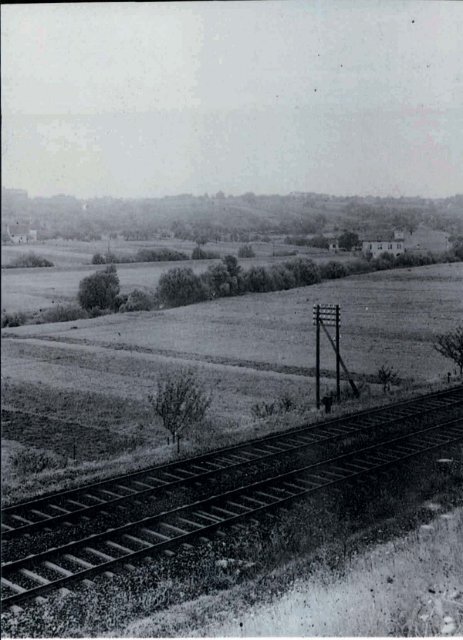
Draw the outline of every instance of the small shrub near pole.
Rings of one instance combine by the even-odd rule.
[[[463,325],[458,327],[457,327],[455,331],[444,334],[438,335],[434,347],[436,351],[446,358],[451,360],[459,367],[460,377],[463,376]]]
[[[382,385],[384,393],[390,390],[391,385],[396,385],[400,384],[401,380],[397,372],[394,371],[393,367],[389,367],[383,364],[377,373],[377,377],[378,383]]]

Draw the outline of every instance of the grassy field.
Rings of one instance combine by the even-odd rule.
[[[73,240],[49,240],[25,246],[14,245],[3,245],[1,259],[2,265],[7,264],[16,256],[27,251],[33,251],[42,255],[52,261],[59,267],[67,267],[91,264],[92,256],[96,253],[106,254],[108,247],[108,241],[104,240],[88,242]],[[184,252],[189,256],[197,244],[192,241],[171,238],[148,241],[126,241],[122,239],[110,239],[110,250],[117,255],[134,255],[139,249],[169,249]],[[324,252],[317,249],[311,249],[307,247],[297,247],[285,244],[282,240],[274,243],[255,242],[251,243],[257,257],[271,257],[273,253],[288,252],[296,250],[300,253],[312,253],[317,256]],[[229,254],[237,255],[238,249],[244,243],[236,242],[221,242],[209,242],[202,247],[208,251],[213,251],[222,256]]]
[[[432,344],[437,334],[454,328],[463,312],[461,293],[463,282],[463,266],[458,263],[373,273],[324,282],[319,285],[263,294],[248,294],[242,297],[229,298],[168,310],[117,315],[52,325],[31,325],[7,330],[8,335],[21,338],[22,349],[27,348],[25,338],[35,338],[52,350],[58,348],[57,344],[49,344],[50,340],[59,341],[61,349],[72,349],[76,353],[97,347],[108,350],[124,351],[124,357],[133,357],[136,351],[163,358],[253,369],[265,368],[288,373],[307,373],[314,365],[315,336],[312,326],[312,305],[318,303],[340,303],[342,316],[341,345],[344,360],[355,374],[372,374],[384,363],[394,365],[404,377],[433,378],[453,367],[433,350]],[[334,370],[334,355],[326,339],[322,343],[323,366],[327,369]]]
[[[84,277],[104,267],[91,265],[91,259],[94,253],[107,253],[107,242],[49,241],[43,244],[25,246],[2,246],[2,265],[10,262],[18,255],[32,251],[53,262],[55,266],[50,268],[23,268],[2,270],[2,309],[8,312],[21,311],[32,311],[75,301],[80,280]],[[119,264],[117,267],[123,293],[127,293],[135,288],[154,289],[162,273],[176,266],[190,266],[197,274],[204,271],[217,260],[202,260],[202,261]],[[256,254],[255,258],[240,259],[240,264],[246,269],[253,265],[266,265],[285,260],[278,253],[287,253],[296,250],[320,263],[326,262],[334,257],[328,252],[304,247],[294,247],[284,244],[252,243]],[[111,241],[111,251],[117,254],[133,255],[140,249],[154,249],[167,248],[185,252],[189,256],[195,245],[193,242],[174,240],[170,239],[153,242],[127,242],[120,240]],[[231,254],[236,255],[242,243],[220,242],[205,245],[205,249],[224,255]],[[353,259],[350,255],[336,256],[336,260],[345,262]]]
[[[167,372],[190,367],[213,394],[209,425],[189,435],[185,447],[210,443],[220,446],[237,438],[250,437],[258,433],[251,409],[256,402],[272,402],[285,395],[291,396],[299,412],[291,418],[299,422],[314,410],[315,337],[311,319],[313,303],[341,303],[342,312],[341,348],[344,360],[356,379],[370,381],[381,364],[393,365],[408,386],[442,379],[453,367],[432,348],[436,334],[454,328],[462,314],[463,265],[457,263],[366,274],[283,292],[252,294],[163,311],[121,314],[57,324],[25,326],[2,330],[2,377],[3,404],[57,419],[44,426],[42,420],[8,420],[3,429],[5,439],[70,457],[74,439],[89,446],[78,446],[77,461],[108,459],[135,446],[164,447],[167,436],[154,417],[146,398],[155,390],[158,379]],[[334,388],[334,355],[324,335],[322,339],[322,393]]]

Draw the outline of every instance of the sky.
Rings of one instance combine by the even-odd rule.
[[[2,185],[27,190],[31,196],[64,193],[82,198],[101,196],[126,197],[154,197],[184,193],[285,193],[303,191],[350,195],[447,197],[463,190],[463,3],[439,1],[353,0],[267,0],[222,2],[29,4],[2,6]]]

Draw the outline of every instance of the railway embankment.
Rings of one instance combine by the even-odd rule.
[[[373,442],[362,440],[369,431],[384,428],[385,416],[357,416],[357,420],[334,421],[286,437],[305,440],[308,451],[321,444],[335,446],[304,466],[287,471],[273,465],[285,457],[293,461],[289,439],[278,436],[254,446],[271,465],[259,479],[233,473],[240,468],[258,466],[245,461],[253,449],[217,453],[225,468],[207,471],[200,463],[192,484],[202,484],[205,497],[189,496],[187,502],[136,522],[125,513],[126,525],[85,537],[82,530],[65,548],[59,546],[60,524],[41,552],[36,546],[40,534],[27,534],[36,556],[26,559],[27,543],[18,559],[3,567],[7,583],[5,605],[26,598],[25,611],[6,613],[6,625],[18,624],[24,632],[41,627],[41,635],[54,635],[50,620],[60,621],[57,635],[71,635],[92,622],[98,620],[98,633],[112,633],[155,609],[162,618],[172,606],[184,604],[202,595],[245,586],[257,581],[267,598],[274,594],[269,577],[307,555],[329,556],[328,565],[336,569],[366,544],[391,538],[424,522],[434,513],[425,504],[439,500],[447,510],[461,503],[463,479],[461,449],[461,408],[456,397],[440,396],[421,399],[418,403],[396,406],[397,415],[388,418],[396,427]],[[71,593],[56,592],[56,570],[63,576],[58,586],[72,589]],[[27,594],[32,590],[32,595],[47,595],[46,602],[37,602]],[[398,425],[407,425],[405,434],[394,431]],[[45,616],[43,625],[36,626],[39,615]],[[316,433],[321,442],[309,441]],[[304,442],[291,445],[303,450]],[[459,418],[446,413],[456,410]],[[177,477],[180,469],[170,469]],[[328,549],[339,549],[333,556]]]

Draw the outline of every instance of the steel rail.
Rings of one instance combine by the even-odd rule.
[[[50,592],[68,585],[128,564],[133,560],[188,543],[192,540],[265,512],[288,504],[295,500],[331,486],[340,484],[359,476],[376,472],[447,445],[451,446],[463,439],[463,418],[458,418],[403,436],[341,455],[204,499],[113,529],[2,565],[2,585],[14,593],[2,599],[2,606],[10,606]],[[13,575],[24,576],[37,586],[26,588],[5,577]],[[62,576],[56,579],[43,577],[43,567]],[[72,552],[92,555],[92,562],[75,556]],[[62,564],[73,563],[79,567],[78,571],[66,569]],[[105,552],[94,547],[99,544],[104,545]],[[95,564],[95,557],[100,561]],[[166,527],[171,535],[165,532]]]
[[[5,540],[13,539],[25,534],[95,513],[162,492],[168,493],[172,489],[212,477],[226,471],[234,470],[331,441],[352,436],[371,429],[388,427],[395,423],[415,418],[425,413],[447,410],[463,404],[463,387],[427,395],[419,401],[404,401],[408,409],[407,415],[400,414],[391,418],[391,410],[381,421],[354,426],[356,419],[377,418],[377,409],[352,416],[314,424],[258,439],[186,459],[77,488],[8,507],[2,511],[2,535]],[[139,489],[122,484],[128,480],[136,482],[136,477],[146,481],[137,483],[144,488]],[[214,466],[205,470],[194,466],[202,462]],[[225,456],[238,452],[242,454],[229,461]],[[61,513],[52,516],[43,512],[43,508]],[[163,472],[169,474],[170,470],[173,481],[162,478]],[[393,405],[392,409],[404,408],[404,402]],[[68,502],[62,503],[63,498],[67,500],[74,498],[71,509]],[[301,437],[310,436],[309,442],[297,440]],[[12,518],[20,522],[19,526],[12,526]],[[105,494],[90,494],[96,490]],[[90,498],[94,504],[86,504]],[[38,515],[40,520],[33,520]]]
[[[2,508],[1,512],[6,513],[15,508],[24,507],[40,502],[52,497],[60,497],[81,489],[90,489],[117,480],[129,479],[145,473],[162,469],[166,469],[184,462],[194,462],[212,455],[223,453],[254,443],[296,433],[314,427],[335,424],[342,421],[370,416],[388,410],[399,409],[408,405],[442,398],[463,393],[463,385],[458,385],[453,387],[393,403],[370,408],[328,420],[323,420],[307,425],[301,425],[272,435],[250,440],[227,447],[212,450],[203,454],[179,459],[174,461],[109,478],[93,483],[82,485],[73,489],[47,494],[33,500],[15,503]]]

